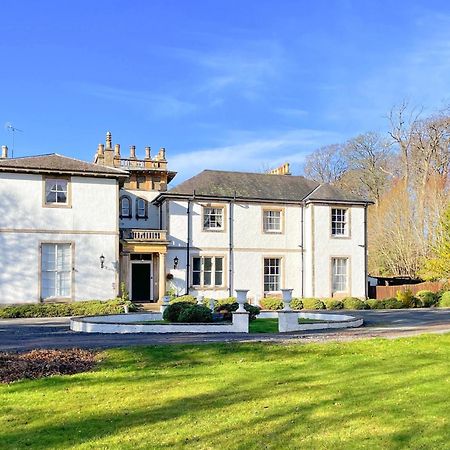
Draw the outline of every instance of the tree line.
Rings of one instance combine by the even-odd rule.
[[[369,273],[373,275],[421,277],[427,279],[450,278],[450,109],[442,110],[426,116],[423,111],[409,106],[406,101],[391,110],[387,118],[389,131],[385,134],[368,132],[350,139],[346,142],[325,146],[314,151],[306,158],[303,170],[305,176],[322,183],[328,183],[373,201],[368,213]]]

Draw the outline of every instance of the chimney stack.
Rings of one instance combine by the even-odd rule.
[[[109,130],[106,134],[106,148],[108,149],[112,149],[112,136],[110,131]]]
[[[133,144],[131,147],[130,145],[130,159],[136,159],[136,148]]]
[[[120,160],[120,144],[115,144],[114,148],[115,154],[115,158],[119,158]]]
[[[165,161],[165,148],[163,147],[161,147],[156,158],[159,161]]]
[[[100,156],[104,155],[104,145],[100,143],[99,142],[97,150],[97,154]]]
[[[145,159],[151,159],[151,149],[148,145],[146,148],[145,146]]]
[[[8,147],[5,145],[2,146],[2,151],[1,158],[4,159],[8,158]]]

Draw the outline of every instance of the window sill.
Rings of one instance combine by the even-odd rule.
[[[225,286],[207,286],[194,285],[190,286],[190,289],[199,290],[218,291],[224,290],[228,290],[229,289]]]
[[[45,208],[60,208],[65,209],[72,208],[72,205],[68,204],[45,204],[45,202],[42,206]]]
[[[223,232],[227,231],[223,228],[221,229],[207,229],[203,228],[202,232],[211,232],[216,233]]]

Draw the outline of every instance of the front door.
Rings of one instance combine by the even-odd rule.
[[[131,300],[135,302],[144,301],[151,301],[151,263],[132,263],[132,293]]]

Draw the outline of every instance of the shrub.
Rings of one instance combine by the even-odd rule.
[[[303,309],[310,309],[321,310],[326,308],[324,303],[319,299],[313,298],[305,298],[301,300],[303,304]]]
[[[123,313],[125,304],[129,305],[129,311],[137,311],[137,306],[130,302],[117,298],[117,299],[106,301],[100,301],[96,300],[65,303],[48,303],[30,304],[0,308],[0,318],[27,318],[50,317],[88,316],[91,315],[116,314]]]
[[[180,315],[183,310],[191,307],[194,306],[192,303],[184,302],[177,302],[169,305],[164,311],[163,315],[163,319],[170,322],[177,322],[180,320],[178,320]]]
[[[342,301],[341,300],[333,299],[325,299],[323,301],[327,310],[339,310],[344,308],[344,305]]]
[[[397,290],[396,298],[402,303],[404,308],[417,308],[423,306],[421,300],[418,298],[413,296],[412,291],[408,289],[404,291],[399,290],[398,292]]]
[[[197,304],[197,301],[195,297],[191,295],[182,295],[184,296],[176,297],[175,297],[170,300],[170,304],[181,303]]]
[[[402,302],[397,299],[398,298],[393,297],[391,298],[387,298],[382,300],[384,307],[384,309],[401,309],[404,307]]]
[[[420,299],[424,307],[430,307],[435,305],[438,301],[437,295],[433,292],[428,290],[423,290],[418,292],[417,291],[416,297]]]
[[[232,320],[232,312],[237,311],[239,306],[238,302],[228,303],[228,304],[224,303],[216,306],[215,311],[223,314],[223,320]],[[245,302],[244,309],[251,314],[249,314],[249,320],[255,320],[257,315],[260,313],[260,308]],[[229,298],[232,299],[234,298]]]
[[[267,297],[260,300],[260,304],[262,308],[262,309],[271,310],[279,310],[283,309],[283,304],[282,300],[278,298]]]
[[[360,310],[368,309],[368,305],[363,301],[358,298],[354,297],[347,297],[342,300],[343,305],[345,309]]]
[[[291,309],[295,310],[299,310],[303,309],[303,303],[302,299],[298,298],[293,298],[291,302]]]
[[[439,306],[442,307],[450,307],[450,291],[447,291],[443,293],[439,302]]]
[[[212,313],[210,309],[204,306],[200,305],[190,305],[186,308],[182,308],[180,314],[179,314],[177,322],[190,323],[197,323],[212,322],[213,316],[212,318]]]

